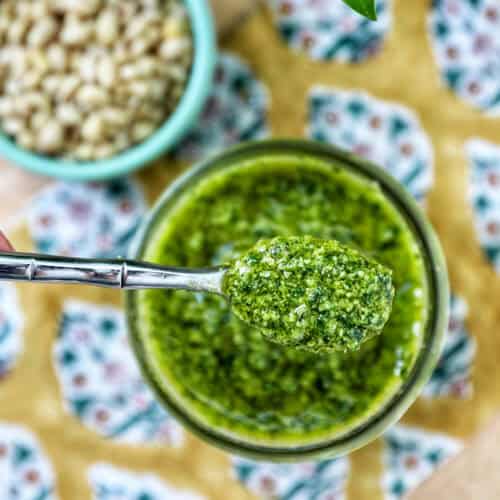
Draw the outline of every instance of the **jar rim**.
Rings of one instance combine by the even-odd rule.
[[[164,215],[180,196],[206,175],[248,159],[254,159],[260,155],[298,154],[324,160],[340,162],[342,167],[377,183],[383,194],[403,217],[419,243],[423,258],[429,295],[428,316],[421,348],[409,374],[397,391],[372,415],[363,422],[341,435],[325,438],[312,444],[304,444],[280,446],[246,442],[199,422],[170,397],[157,381],[147,360],[147,356],[135,321],[137,308],[137,292],[129,291],[125,294],[127,323],[130,340],[144,377],[159,399],[183,424],[200,437],[223,449],[252,458],[279,461],[292,461],[342,455],[361,447],[379,436],[385,429],[399,420],[416,398],[429,378],[438,360],[448,322],[449,288],[445,259],[438,239],[428,219],[414,199],[399,182],[381,168],[370,162],[333,146],[303,139],[271,139],[242,143],[192,167],[168,186],[141,226],[131,246],[130,258],[141,258],[151,235],[155,232]]]

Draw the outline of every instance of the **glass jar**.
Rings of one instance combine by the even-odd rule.
[[[283,154],[312,157],[333,162],[337,165],[378,184],[383,194],[405,220],[420,248],[425,268],[427,287],[427,309],[422,343],[414,364],[409,374],[395,393],[363,421],[343,432],[314,443],[288,444],[270,446],[227,434],[212,426],[202,422],[183,404],[181,399],[169,392],[167,380],[159,382],[148,356],[138,319],[138,291],[126,292],[127,320],[131,341],[145,378],[156,394],[159,400],[182,423],[200,437],[219,447],[231,452],[257,459],[276,461],[294,461],[338,456],[363,446],[377,437],[388,427],[397,421],[414,401],[429,378],[438,360],[448,320],[449,291],[445,260],[438,240],[428,220],[410,194],[392,177],[380,168],[364,160],[336,148],[311,141],[299,140],[271,140],[241,144],[192,168],[167,188],[138,233],[131,251],[131,258],[142,260],[147,247],[161,223],[182,196],[208,175],[232,166],[246,160]]]

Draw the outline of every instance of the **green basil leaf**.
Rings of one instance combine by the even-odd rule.
[[[376,7],[376,0],[342,0],[354,10],[368,18],[372,20],[377,20]]]

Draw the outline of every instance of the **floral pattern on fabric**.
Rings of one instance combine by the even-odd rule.
[[[476,351],[476,341],[468,334],[464,324],[467,314],[467,304],[462,298],[452,295],[450,299],[450,315],[449,324],[442,353],[439,362],[432,375],[430,380],[422,392],[423,397],[432,397],[449,396],[461,398],[471,397],[473,389],[471,378],[472,367]]]
[[[23,316],[18,302],[17,291],[14,285],[9,283],[0,283],[0,380],[12,369],[19,354],[22,349],[22,338],[21,333],[23,326]]]
[[[241,141],[261,139],[269,135],[269,131],[266,116],[270,98],[267,89],[263,83],[259,81],[244,61],[237,56],[228,53],[224,53],[219,56],[218,64],[216,68],[214,86],[203,112],[196,125],[176,150],[175,154],[179,159],[187,161],[196,161],[205,158]]]
[[[356,13],[349,7],[339,0],[268,0],[274,13],[276,22],[281,35],[285,42],[294,49],[306,52],[312,59],[327,60],[335,60],[343,62],[360,62],[378,53],[386,35],[391,27],[391,12],[389,0],[377,1],[378,21],[373,22]]]
[[[459,97],[468,103],[490,114],[500,115],[500,5],[497,0],[434,0],[429,18],[429,26],[434,54],[444,81]]]
[[[149,443],[161,445],[167,444],[177,446],[182,443],[183,433],[180,427],[163,409],[155,399],[143,380],[128,341],[123,313],[111,307],[96,306],[82,302],[68,301],[64,305],[59,335],[54,348],[54,358],[57,373],[67,408],[87,426],[102,435],[126,443],[134,444]]]
[[[383,459],[385,468],[382,479],[382,485],[385,500],[399,500],[411,490],[421,483],[433,473],[437,467],[460,451],[462,446],[459,441],[448,436],[400,425],[395,425],[384,435],[384,446]]]
[[[0,499],[5,500],[53,500],[57,498],[55,491],[55,479],[51,464],[47,459],[37,440],[30,431],[21,426],[4,423],[0,423]]]
[[[125,255],[131,239],[139,225],[146,208],[143,194],[137,185],[129,180],[122,179],[104,183],[81,183],[59,182],[44,190],[34,201],[28,215],[29,228],[36,247],[40,252],[81,257],[113,257]]]
[[[138,474],[125,470],[116,468],[108,464],[102,463],[98,463],[90,467],[88,475],[89,481],[91,487],[93,500],[202,500],[203,497],[193,492],[179,490],[169,485],[154,475],[150,474]]]
[[[498,273],[500,273],[500,145],[495,145],[479,139],[472,139],[466,143],[466,152],[468,157],[470,173],[470,197],[475,217],[475,225],[477,235],[484,252],[492,263]]]
[[[423,200],[433,183],[433,151],[431,143],[415,114],[406,107],[376,99],[363,92],[345,91],[322,87],[313,87],[309,95],[309,116],[308,135],[315,140],[332,144],[361,156],[383,167],[408,189],[418,200]]]
[[[344,491],[349,471],[349,459],[344,457],[316,462],[307,462],[296,464],[277,464],[253,461],[233,456],[233,469],[238,479],[254,494],[263,499],[290,500],[342,500],[346,497]]]

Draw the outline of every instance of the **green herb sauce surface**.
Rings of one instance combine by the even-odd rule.
[[[149,365],[160,387],[202,425],[215,428],[219,432],[255,442],[271,444],[294,444],[318,442],[359,425],[376,412],[399,389],[412,367],[421,346],[426,315],[426,287],[423,261],[413,235],[400,215],[375,184],[356,176],[340,166],[320,159],[291,155],[273,155],[266,158],[242,162],[210,174],[184,193],[158,226],[144,252],[144,258],[158,264],[199,267],[227,264],[245,253],[261,239],[309,235],[321,239],[333,239],[357,249],[392,270],[395,290],[392,312],[382,333],[368,341],[356,352],[319,354],[277,345],[265,339],[260,332],[236,317],[225,298],[208,294],[152,290],[138,292],[138,322]]]
[[[394,291],[392,284],[392,272],[372,259],[366,257],[360,252],[334,240],[324,240],[308,236],[295,237],[279,237],[268,240],[262,240],[229,265],[224,279],[223,290],[230,299],[233,313],[250,325],[259,329],[268,340],[281,344],[318,352],[337,350],[346,352],[359,349],[362,343],[381,332],[390,315]]]

